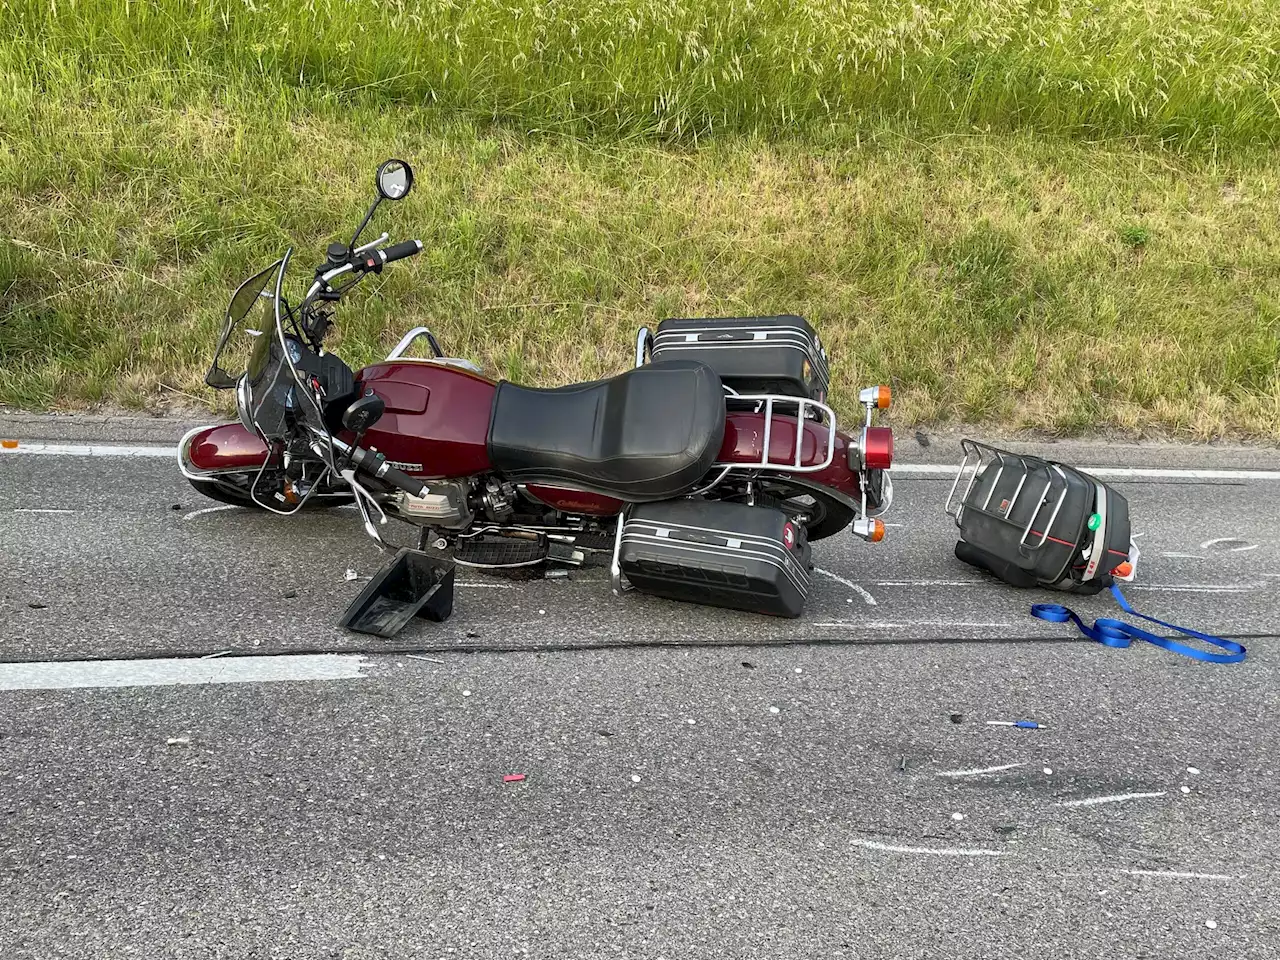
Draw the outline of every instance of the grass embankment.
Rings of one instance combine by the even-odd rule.
[[[546,384],[625,367],[636,327],[666,315],[803,312],[817,324],[835,357],[839,390],[884,379],[898,387],[899,421],[963,419],[1060,430],[1099,425],[1280,437],[1280,112],[1280,13],[1269,3],[1106,0],[1064,17],[1056,5],[996,2],[740,4],[632,0],[393,5],[377,28],[367,22],[380,8],[328,0],[245,3],[0,3],[0,342],[0,402],[32,407],[105,401],[146,407],[183,393],[207,396],[200,383],[232,285],[293,243],[305,268],[362,213],[377,161],[394,153],[412,161],[419,177],[412,197],[383,211],[375,226],[425,240],[427,254],[390,269],[340,309],[338,350],[354,365],[378,356],[411,324],[429,324],[453,352],[484,360],[494,373]]]

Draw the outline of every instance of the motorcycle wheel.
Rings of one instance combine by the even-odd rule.
[[[757,479],[753,485],[755,504],[775,506],[806,527],[808,541],[812,542],[838,534],[852,523],[856,516],[855,512],[838,499],[809,488],[791,484],[784,478],[774,479]],[[745,500],[745,495],[733,498]]]
[[[192,488],[205,497],[227,504],[252,509],[262,509],[250,496],[247,491],[231,484],[213,480],[200,480],[188,479]],[[304,509],[320,509],[336,507],[353,502],[351,497],[313,497],[304,504]]]

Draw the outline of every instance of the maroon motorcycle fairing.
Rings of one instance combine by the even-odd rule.
[[[356,374],[359,389],[372,389],[386,404],[386,412],[365,435],[362,444],[376,450],[407,473],[426,478],[450,479],[483,474],[491,469],[486,447],[495,382],[469,371],[437,362],[396,360],[371,365]],[[186,458],[195,471],[210,472],[261,467],[268,452],[261,440],[238,423],[227,423],[199,431],[188,440]],[[721,464],[756,464],[764,459],[764,413],[730,412],[727,416],[724,440],[717,460]],[[555,485],[529,484],[525,489],[531,497],[565,513],[612,517],[622,509],[623,500]],[[837,431],[833,460],[823,470],[800,474],[807,482],[832,488],[857,502],[861,496],[861,478],[849,455],[857,441]],[[797,424],[794,418],[775,415],[770,431],[769,460],[773,463],[792,463],[795,459]],[[804,421],[801,466],[817,465],[825,459],[828,428],[812,421]]]

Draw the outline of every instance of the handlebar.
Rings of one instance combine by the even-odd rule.
[[[352,267],[356,273],[380,272],[382,267],[386,264],[415,255],[423,249],[422,241],[418,240],[410,240],[398,243],[386,248],[369,250],[353,260]]]
[[[352,465],[358,469],[415,497],[423,496],[425,486],[420,480],[416,480],[386,461],[383,455],[358,446],[353,447],[333,437],[334,446],[348,453]]]

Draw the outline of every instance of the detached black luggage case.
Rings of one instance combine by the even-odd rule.
[[[1113,570],[1129,558],[1131,532],[1127,500],[1105,483],[1065,464],[1013,453],[967,439],[961,444],[965,455],[946,509],[956,520],[962,538],[956,547],[956,557],[1017,586],[1042,586],[1077,593],[1095,593],[1111,585]]]
[[[733,318],[671,318],[660,322],[653,340],[653,359],[690,359],[704,362],[715,370],[725,385],[740,393],[777,394],[810,398],[824,403],[829,392],[830,375],[827,355],[814,329],[804,318],[792,314],[769,317]]]
[[[777,508],[701,500],[673,500],[638,505],[625,521],[621,534],[618,559],[622,573],[636,590],[672,599],[790,618],[800,617],[809,592],[811,561],[805,528]]]

